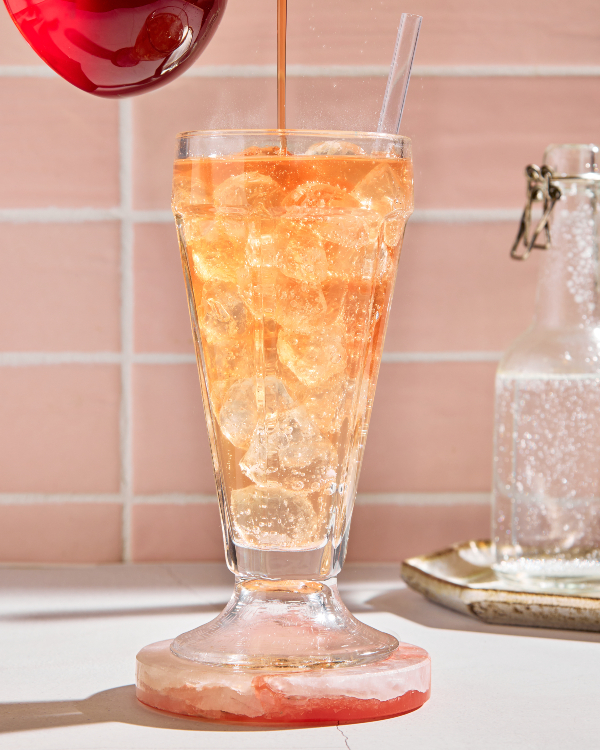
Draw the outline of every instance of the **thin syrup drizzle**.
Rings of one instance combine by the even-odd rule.
[[[277,125],[278,129],[285,129],[286,125],[286,44],[287,22],[287,0],[277,0]]]

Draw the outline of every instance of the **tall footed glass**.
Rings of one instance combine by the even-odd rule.
[[[343,605],[334,582],[343,564],[397,266],[406,221],[413,209],[411,147],[409,139],[379,134],[294,131],[189,132],[180,136],[174,174],[173,208],[177,224],[218,493],[227,563],[236,578],[235,592],[226,610],[213,622],[177,637],[170,647],[175,655],[206,664],[273,669],[360,665],[385,658],[399,646],[396,639],[358,622]]]

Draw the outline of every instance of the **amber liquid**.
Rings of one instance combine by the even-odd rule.
[[[226,519],[236,544],[253,549],[315,549],[344,534],[347,506],[353,497],[374,391],[397,260],[406,219],[412,211],[412,162],[401,158],[373,158],[351,144],[333,144],[349,155],[318,155],[327,144],[315,144],[314,155],[282,155],[278,148],[250,149],[238,156],[176,161],[174,203],[205,390],[206,407]]]
[[[277,125],[278,129],[285,129],[286,125],[286,43],[287,21],[287,0],[277,0]]]

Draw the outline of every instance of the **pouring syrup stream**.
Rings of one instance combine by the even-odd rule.
[[[287,22],[287,0],[277,0],[277,125],[278,129],[285,129],[286,125],[286,44]]]

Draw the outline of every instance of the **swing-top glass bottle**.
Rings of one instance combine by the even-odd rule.
[[[546,237],[547,247],[538,287],[536,309],[532,325],[510,347],[500,362],[496,380],[493,504],[493,537],[496,573],[521,584],[539,586],[569,586],[600,582],[600,304],[598,286],[597,202],[600,185],[596,145],[561,145],[547,147],[543,172],[547,188],[532,187],[530,167],[530,197],[545,198],[546,209],[555,201],[549,213]]]

